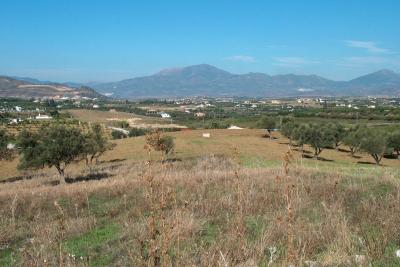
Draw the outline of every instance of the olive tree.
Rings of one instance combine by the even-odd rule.
[[[270,117],[265,116],[261,118],[258,123],[259,127],[260,127],[267,130],[268,133],[271,140],[273,138],[272,134],[272,130],[275,129],[276,125],[276,120]]]
[[[338,123],[333,123],[329,125],[329,128],[332,132],[333,137],[334,141],[334,145],[335,149],[338,149],[343,140],[346,135],[346,131],[344,126],[342,124]]]
[[[362,138],[365,133],[365,128],[357,126],[354,126],[349,129],[343,139],[343,144],[345,144],[350,150],[351,156],[354,157],[356,152],[357,153],[360,149],[361,143]]]
[[[46,127],[41,127],[38,132],[32,132],[24,130],[19,134],[17,143],[21,161],[18,168],[27,169],[37,169],[46,167],[46,166],[50,168],[54,166],[57,170],[60,176],[64,177],[65,167],[74,161],[82,159],[82,157],[85,153],[85,137],[80,129],[61,125],[53,125]]]
[[[360,149],[366,153],[367,153],[372,156],[375,161],[376,164],[379,165],[381,160],[383,156],[387,150],[387,138],[383,132],[377,130],[369,129],[364,132],[365,133],[361,139],[360,145]]]
[[[87,165],[92,164],[94,159],[95,159],[97,165],[98,161],[98,158],[108,150],[112,149],[113,147],[106,136],[101,125],[99,124],[93,124],[90,129],[88,133],[85,136],[85,147],[84,145],[85,153],[85,157],[86,163]]]
[[[293,129],[292,137],[298,146],[301,146],[301,151],[303,157],[304,151],[304,143],[305,145],[307,141],[307,137],[308,125],[302,124],[300,125],[296,125],[298,126]]]
[[[281,131],[282,135],[288,138],[289,140],[289,144],[291,145],[294,138],[295,131],[298,126],[299,125],[290,120],[282,124]]]
[[[312,123],[314,124],[308,124],[310,125],[306,128],[305,135],[305,143],[311,146],[314,150],[314,157],[318,157],[324,148],[329,147],[330,147],[334,144],[335,140],[334,134],[327,124],[316,124]]]
[[[391,149],[396,153],[397,158],[399,158],[400,154],[400,130],[396,130],[390,134],[389,135],[387,139],[387,146]]]

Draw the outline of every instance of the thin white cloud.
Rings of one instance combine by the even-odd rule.
[[[320,63],[317,61],[309,60],[305,58],[301,57],[275,57],[274,60],[275,61],[273,64],[278,66],[291,67],[301,67],[305,65],[315,64]]]
[[[390,52],[388,51],[390,50],[379,47],[378,47],[377,43],[370,41],[349,40],[348,40],[344,41],[347,46],[350,47],[363,49],[371,53],[385,53]]]
[[[236,56],[225,57],[224,60],[234,61],[247,62],[256,62],[256,59],[254,57],[245,55],[234,55]]]

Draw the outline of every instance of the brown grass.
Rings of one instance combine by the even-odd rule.
[[[288,140],[277,133],[273,135],[279,139],[272,140],[263,137],[264,131],[253,129],[246,129],[244,130],[198,130],[167,133],[170,135],[176,137],[175,157],[179,159],[187,159],[210,155],[211,154],[228,156],[232,154],[232,147],[236,147],[240,152],[242,166],[254,167],[277,166],[281,164],[281,160],[288,147]],[[351,157],[350,153],[338,151],[334,149],[324,149],[320,155],[324,160],[306,159],[302,159],[299,151],[293,151],[294,162],[308,166],[319,168],[334,169],[341,172],[343,168],[375,168],[373,159],[369,155],[363,154],[357,154],[357,158]],[[148,157],[147,153],[143,148],[145,145],[145,137],[138,137],[113,141],[116,145],[115,149],[107,152],[100,159],[106,162],[122,160],[129,162],[139,162]],[[18,160],[12,162],[0,161],[0,179],[14,176],[23,175],[23,172],[19,172],[16,168]],[[386,167],[400,167],[400,161],[393,159],[387,159],[383,158],[381,164]],[[66,172],[68,173],[69,169],[84,168],[84,163],[76,166],[67,167]],[[206,132],[210,133],[212,138],[203,138],[201,134]],[[305,149],[311,151],[311,148],[305,146]],[[370,163],[368,164],[362,164],[359,162]]]
[[[56,185],[57,176],[49,175],[28,180],[0,185],[0,250],[8,249],[15,260],[12,264],[18,266],[246,266],[282,266],[289,262],[297,266],[315,261],[324,266],[354,266],[360,259],[382,266],[393,266],[399,263],[393,252],[400,242],[400,184],[392,170],[383,168],[378,176],[362,172],[347,174],[304,167],[294,161],[285,167],[255,168],[240,167],[233,158],[232,146],[230,156],[208,156],[173,163],[159,162],[160,155],[152,152],[151,163],[132,161],[112,164],[117,166],[98,166],[94,172],[105,173],[109,176],[103,180]],[[80,169],[70,171],[70,176],[84,175]],[[235,132],[228,143],[238,135],[245,134]]]

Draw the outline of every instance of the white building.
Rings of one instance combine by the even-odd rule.
[[[52,119],[52,117],[47,115],[43,115],[40,114],[34,118],[38,120],[43,120]]]
[[[22,111],[22,107],[18,106],[15,106],[15,110],[18,112],[21,112]]]
[[[171,118],[170,114],[163,112],[159,114],[162,116],[160,117],[165,118]]]

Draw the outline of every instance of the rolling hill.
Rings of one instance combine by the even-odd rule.
[[[35,79],[29,78],[19,78],[3,76],[0,76],[0,97],[34,98],[57,97],[73,97],[78,96],[78,97],[101,98],[105,98],[105,96],[101,95],[91,88],[86,86],[81,86],[77,88],[73,87],[63,84],[48,82],[49,81],[43,82]]]
[[[389,70],[382,70],[348,81],[334,81],[315,75],[300,75],[290,74],[273,76],[262,73],[232,74],[228,72],[206,64],[202,64],[181,68],[167,69],[150,76],[140,77],[109,83],[97,84],[93,87],[100,92],[114,93],[114,96],[123,98],[170,97],[197,96],[236,96],[265,97],[313,95],[334,96],[356,96],[377,95],[400,96],[400,74],[394,72]]]

